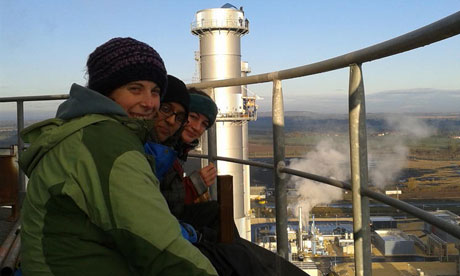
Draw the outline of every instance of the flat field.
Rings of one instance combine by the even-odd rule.
[[[401,148],[394,145],[401,145],[407,153],[400,172],[392,184],[387,185],[385,189],[399,189],[403,192],[399,198],[407,200],[439,199],[460,200],[460,139],[454,136],[450,137],[442,136],[432,136],[418,140],[408,136],[399,136],[395,134],[381,136],[373,135],[368,137],[368,152],[374,156],[377,160],[381,157],[386,158],[390,155],[396,155]],[[348,136],[343,134],[330,134],[295,132],[285,133],[285,157],[301,157],[313,150],[320,141],[328,140],[333,144],[340,145],[344,147],[348,147]],[[267,134],[250,135],[249,142],[249,158],[269,158],[273,156],[272,136]]]

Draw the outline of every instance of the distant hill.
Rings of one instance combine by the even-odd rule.
[[[311,117],[316,116],[321,114],[309,111],[287,111],[283,113],[285,117],[294,117],[298,116]],[[258,112],[258,117],[270,117],[272,116],[272,112],[270,111],[266,112]]]
[[[372,113],[399,113],[403,112],[418,113],[422,112],[427,113],[444,112],[459,112],[460,100],[460,89],[443,89],[421,88],[416,88],[412,89],[406,89],[366,92],[366,111]],[[284,110],[303,110],[324,113],[339,113],[346,114],[348,111],[348,93],[344,92],[342,93],[330,93],[311,95],[307,93],[291,95],[287,92],[284,96]],[[271,101],[259,100],[257,103],[262,110],[271,110]]]
[[[368,134],[385,132],[393,130],[386,119],[391,116],[397,116],[406,115],[421,120],[429,127],[437,130],[438,134],[445,135],[449,135],[460,134],[460,113],[423,113],[401,114],[379,113],[366,114],[367,120],[366,122]],[[348,132],[348,114],[324,114],[312,112],[304,112],[290,111],[285,113],[285,132],[300,132],[337,133]],[[272,119],[270,113],[265,112],[261,114],[259,112],[257,121],[250,122],[249,127],[249,133],[252,134],[271,132],[272,126]]]
[[[287,111],[285,114],[285,132],[304,132],[327,133],[344,133],[348,132],[348,114],[339,114],[319,113],[307,111]],[[427,126],[436,130],[439,135],[453,135],[460,136],[460,113],[410,113],[409,115],[423,121]],[[393,130],[386,120],[387,117],[397,115],[390,113],[369,113],[367,116],[367,131],[369,135]],[[270,134],[272,131],[272,120],[270,112],[259,112],[257,120],[249,122],[249,135],[260,134]],[[16,122],[12,120],[2,120],[0,123],[0,147],[8,147],[13,144],[17,144]],[[27,126],[38,120],[27,120],[24,125]]]

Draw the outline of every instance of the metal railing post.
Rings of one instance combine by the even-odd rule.
[[[286,185],[285,174],[280,172],[279,169],[285,167],[285,148],[284,125],[284,109],[281,80],[273,80],[273,87],[272,109],[273,131],[273,141],[274,163],[275,170],[274,171],[275,195],[276,219],[277,253],[283,258],[288,259],[288,246],[287,223],[287,189]]]
[[[21,156],[24,149],[24,143],[20,136],[20,132],[24,129],[24,101],[18,99],[17,104],[17,132],[18,154],[18,161],[20,156]],[[26,191],[25,182],[25,175],[23,171],[19,167],[18,172],[18,178],[19,176],[18,182],[19,188],[18,192],[19,192],[18,198],[20,199],[20,205],[22,201],[22,195],[24,195]]]
[[[217,145],[216,132],[216,128],[215,124],[207,130],[208,150],[208,164],[213,163],[216,167],[217,170],[217,161],[214,156],[217,156],[217,148],[216,143]],[[210,186],[209,190],[211,197],[213,200],[217,200],[217,189],[216,184]]]
[[[367,197],[361,196],[361,188],[367,188],[368,179],[367,162],[367,140],[366,127],[365,106],[364,87],[361,68],[361,64],[352,64],[350,68],[349,93],[349,124],[350,146],[351,168],[352,193],[353,207],[353,230],[354,234],[355,266],[356,275],[361,276],[367,276],[372,274],[370,233],[369,216],[369,201]]]
[[[215,158],[217,155],[217,141],[216,126],[217,122],[215,122],[213,126],[207,130],[207,134],[208,158],[208,164],[212,162],[215,166],[217,171],[217,161]],[[216,183],[209,188],[210,195],[213,200],[217,200],[218,196],[217,189],[218,191],[217,185]],[[214,89],[211,89],[210,97],[214,100],[215,100],[214,93]]]

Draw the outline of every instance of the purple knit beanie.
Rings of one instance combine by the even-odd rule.
[[[145,80],[155,82],[161,90],[161,97],[165,93],[167,85],[167,73],[162,59],[158,53],[151,47],[145,43],[139,41],[129,37],[127,38],[113,38],[95,49],[89,56],[87,61],[88,83],[88,88],[107,96],[114,90],[119,87],[133,81]]]

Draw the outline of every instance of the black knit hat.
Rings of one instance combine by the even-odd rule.
[[[88,88],[94,90],[107,96],[114,90],[119,87],[133,81],[145,80],[154,82],[161,88],[161,95],[163,95],[167,86],[167,73],[163,61],[158,53],[151,47],[147,44],[128,37],[129,38],[113,38],[95,49],[90,55],[87,61],[88,83]]]
[[[161,101],[163,103],[171,102],[175,102],[182,105],[183,106],[186,113],[187,114],[189,113],[190,99],[190,97],[187,89],[185,84],[179,79],[171,75],[167,75],[168,82],[168,86],[165,94]]]

